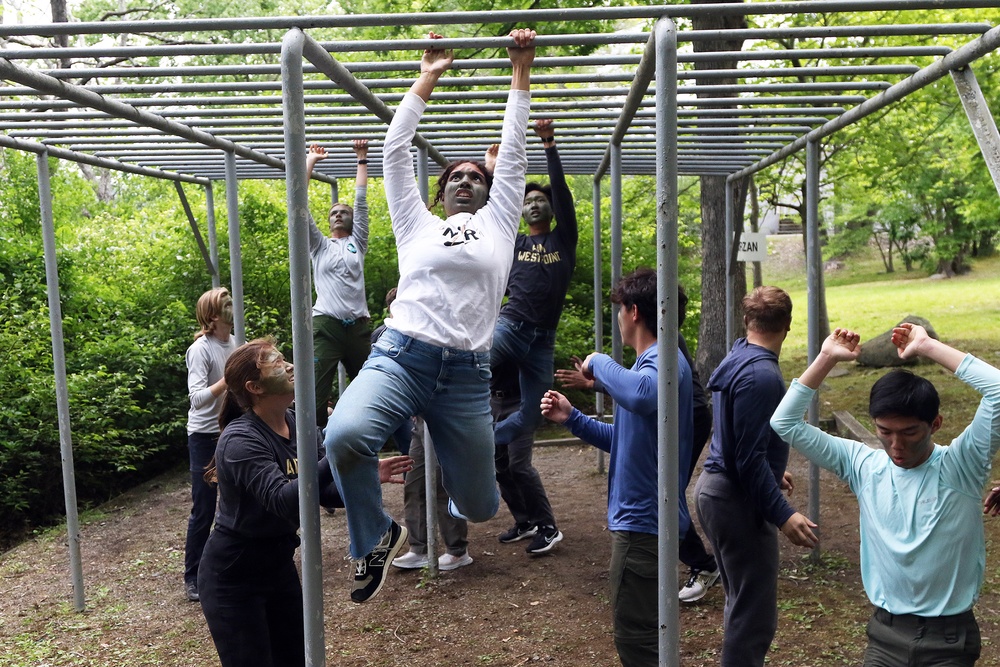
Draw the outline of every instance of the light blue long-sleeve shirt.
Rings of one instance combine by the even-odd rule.
[[[991,466],[991,460],[1000,445],[1000,371],[968,354],[956,370],[956,376],[984,395],[973,421],[949,446],[935,445],[929,459],[915,469],[897,467],[883,450],[872,449],[856,441],[834,437],[802,421],[802,416],[815,392],[795,380],[771,419],[772,428],[789,444],[817,464],[845,480],[858,499],[860,511],[860,551],[862,580],[870,602],[894,614],[912,614],[928,617],[957,614],[969,610],[977,600],[985,569],[985,549],[981,497]]]

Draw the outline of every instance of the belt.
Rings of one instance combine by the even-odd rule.
[[[366,317],[368,316],[354,319],[341,319],[337,320],[346,328],[350,327],[356,324],[362,324],[366,323],[370,321],[370,317]]]

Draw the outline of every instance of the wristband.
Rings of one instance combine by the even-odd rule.
[[[358,160],[357,163],[359,165],[366,165],[368,164],[368,160],[366,159],[360,159],[362,160]]]
[[[555,139],[554,136],[550,136],[552,137],[543,137],[541,140],[543,144],[554,143]]]

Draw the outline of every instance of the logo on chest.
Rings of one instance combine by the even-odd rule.
[[[480,240],[480,235],[477,230],[468,228],[464,225],[448,225],[447,223],[439,228],[444,241],[444,246],[447,247],[463,245],[471,242]]]

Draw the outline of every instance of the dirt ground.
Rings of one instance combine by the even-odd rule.
[[[536,459],[565,539],[549,556],[528,558],[523,542],[502,546],[495,537],[512,523],[505,508],[490,522],[470,526],[472,565],[430,580],[422,572],[394,570],[379,598],[360,606],[350,602],[344,513],[321,516],[324,550],[326,664],[350,666],[521,665],[548,664],[581,667],[618,665],[611,633],[607,569],[610,551],[606,527],[606,478],[596,472],[596,450],[580,446],[537,448]],[[136,489],[86,517],[81,539],[88,610],[81,614],[72,611],[65,531],[51,531],[0,556],[0,666],[49,665],[218,665],[199,605],[187,602],[182,591],[183,542],[188,503],[185,472],[179,471]],[[869,608],[859,580],[856,502],[844,486],[824,472],[820,521],[825,556],[816,565],[783,539],[778,632],[769,657],[769,665],[819,666],[859,664]],[[682,665],[717,665],[724,597],[720,586],[712,589],[703,601],[681,608],[679,644]],[[1000,618],[1000,581],[988,556],[986,584],[977,611],[985,638],[982,665],[1000,665],[1000,652],[995,644]],[[793,453],[791,468],[799,483],[793,502],[805,509],[807,477],[804,461]],[[401,486],[386,487],[386,504],[393,516],[402,516]],[[1000,519],[987,521],[988,541],[995,541]]]

